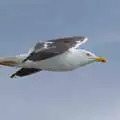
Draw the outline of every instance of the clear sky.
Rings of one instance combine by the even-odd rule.
[[[94,52],[98,55],[106,57],[109,59],[109,62],[104,64],[96,63],[87,66],[83,68],[80,68],[71,72],[62,73],[46,72],[37,73],[37,74],[23,78],[19,78],[15,80],[9,78],[9,74],[10,75],[17,70],[14,68],[0,67],[0,119],[3,120],[120,120],[120,54],[119,50],[120,46],[120,0],[18,0],[0,0],[0,56],[13,56],[22,53],[27,52],[37,41],[41,41],[58,37],[81,35],[87,36],[89,40],[83,47]]]

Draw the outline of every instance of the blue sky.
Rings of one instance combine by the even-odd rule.
[[[120,0],[111,0],[107,1],[103,0],[58,0],[19,0],[21,1],[13,0],[1,0],[0,3],[0,56],[13,56],[22,53],[27,52],[37,41],[41,41],[58,37],[80,35],[88,36],[89,40],[83,47],[94,52],[98,55],[106,57],[109,59],[109,62],[105,64],[94,63],[83,68],[80,68],[71,72],[61,73],[47,72],[43,72],[30,76],[13,80],[8,76],[17,70],[14,68],[0,67],[0,119],[5,120],[41,120],[89,120],[120,120],[120,86],[120,73],[119,75],[120,67],[120,62],[119,64],[120,57],[119,53],[120,39],[120,6],[119,8]]]

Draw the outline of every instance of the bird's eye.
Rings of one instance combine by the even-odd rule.
[[[90,53],[86,53],[87,56],[91,56],[91,54]]]

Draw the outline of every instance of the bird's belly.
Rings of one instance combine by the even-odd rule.
[[[69,71],[74,69],[78,67],[78,63],[77,65],[76,63],[75,59],[76,60],[75,56],[70,53],[69,55],[69,52],[65,52],[67,53],[63,53],[62,55],[59,55],[55,57],[49,58],[51,59],[42,60],[38,62],[32,62],[32,64],[31,65],[27,65],[33,68],[42,69],[50,71]]]

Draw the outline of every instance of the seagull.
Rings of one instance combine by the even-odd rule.
[[[80,46],[85,43],[88,39],[87,37],[81,36],[71,36],[73,37],[55,38],[57,39],[48,40],[44,42],[39,42],[33,47],[28,52],[28,53],[23,54],[12,57],[1,57],[0,60],[0,65],[2,65],[12,67],[16,67],[20,69],[9,77],[13,78],[18,77],[22,77],[36,73],[42,71],[42,70],[47,71],[53,71],[64,72],[71,71],[77,68],[82,67],[88,64],[95,62],[100,62],[104,63],[107,62],[107,59],[97,56],[93,53],[84,49],[80,49]]]

